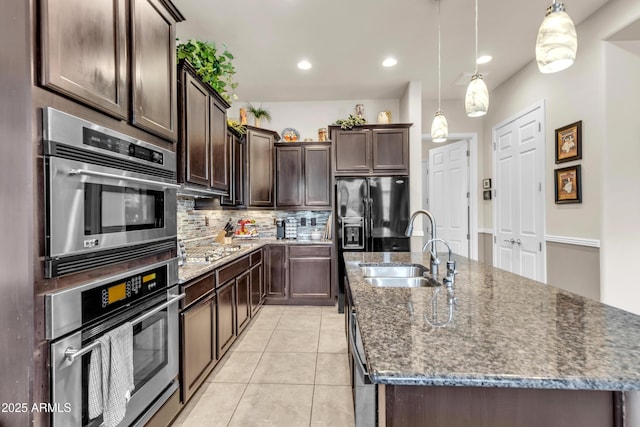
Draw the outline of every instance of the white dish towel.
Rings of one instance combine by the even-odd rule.
[[[115,427],[124,419],[126,412],[126,407],[134,388],[133,361],[133,331],[132,324],[128,322],[106,333],[98,339],[101,345],[93,349],[91,354],[89,374],[89,394],[88,398],[89,410],[89,418],[93,419],[102,414],[104,427]]]

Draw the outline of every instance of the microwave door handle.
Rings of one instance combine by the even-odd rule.
[[[114,179],[127,181],[137,183],[151,185],[161,187],[180,189],[181,187],[180,185],[176,184],[159,182],[157,181],[114,174],[102,172],[92,171],[84,169],[70,169],[68,173],[71,175],[82,175]]]
[[[140,316],[129,322],[133,325],[141,322],[152,316],[171,305],[185,298],[186,294],[185,293],[177,295],[170,295],[171,299]],[[100,345],[100,342],[96,340],[87,346],[78,350],[72,347],[67,348],[64,353],[68,364],[72,364],[77,358],[89,352]]]

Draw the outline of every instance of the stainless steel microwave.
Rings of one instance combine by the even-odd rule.
[[[55,277],[165,251],[176,247],[176,192],[179,187],[176,182],[176,156],[173,152],[51,108],[45,108],[43,119],[46,221],[45,229],[46,277]]]

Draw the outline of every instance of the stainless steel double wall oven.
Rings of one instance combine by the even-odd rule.
[[[178,388],[179,344],[178,301],[183,298],[178,289],[178,262],[171,255],[177,246],[176,155],[171,151],[51,108],[44,108],[43,113],[43,140],[46,218],[45,223],[45,276],[49,279],[91,270],[86,282],[45,295],[46,338],[50,341],[50,376],[51,403],[68,410],[52,413],[52,426],[99,426],[102,422],[101,415],[90,420],[88,411],[90,362],[92,350],[100,345],[100,337],[127,322],[132,325],[134,389],[120,426],[143,425]],[[136,267],[126,267],[114,274],[111,266],[105,274],[100,268],[137,259]],[[141,258],[158,254],[147,263]]]

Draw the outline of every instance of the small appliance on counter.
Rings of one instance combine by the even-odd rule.
[[[276,238],[279,239],[284,239],[285,237],[285,219],[283,218],[276,218]]]
[[[297,226],[298,226],[296,217],[288,217],[286,218],[285,229],[285,238],[288,239],[296,239],[297,237]]]

